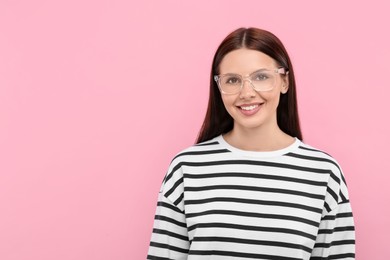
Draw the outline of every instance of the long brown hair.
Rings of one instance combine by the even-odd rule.
[[[208,106],[204,121],[200,130],[196,143],[199,143],[213,138],[217,136],[228,132],[233,129],[233,119],[226,110],[222,101],[221,95],[216,82],[213,77],[219,74],[219,66],[225,55],[232,51],[243,48],[260,51],[274,59],[278,65],[288,70],[289,83],[289,87],[286,94],[281,94],[279,104],[277,110],[277,123],[281,130],[287,134],[302,140],[302,135],[299,122],[296,93],[296,86],[293,68],[287,52],[281,41],[275,35],[268,31],[256,28],[239,28],[228,35],[222,42],[218,48],[213,59],[210,77],[210,89]]]

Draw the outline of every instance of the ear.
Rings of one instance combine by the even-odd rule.
[[[282,78],[282,83],[281,92],[282,94],[286,94],[288,90],[289,86],[289,80],[288,71],[287,74],[283,77]]]

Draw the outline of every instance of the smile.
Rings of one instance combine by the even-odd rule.
[[[240,107],[242,110],[249,111],[253,110],[259,106],[260,105],[253,105],[249,106],[242,106]]]

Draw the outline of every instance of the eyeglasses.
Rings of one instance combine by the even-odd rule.
[[[220,90],[224,94],[236,94],[240,92],[244,85],[244,81],[248,80],[254,90],[261,92],[265,91],[269,91],[273,89],[275,85],[277,79],[276,74],[288,75],[288,70],[282,67],[274,70],[261,69],[254,72],[249,75],[250,76],[244,77],[239,74],[235,74],[231,73],[220,75],[215,75],[214,78]]]

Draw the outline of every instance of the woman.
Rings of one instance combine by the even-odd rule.
[[[355,259],[355,241],[354,224],[346,184],[339,165],[331,156],[302,142],[302,136],[299,124],[293,66],[285,49],[278,38],[268,31],[252,28],[241,28],[228,35],[218,48],[213,61],[210,82],[210,96],[206,116],[196,144],[178,154],[172,161],[161,187],[153,231],[147,259],[339,259]]]

